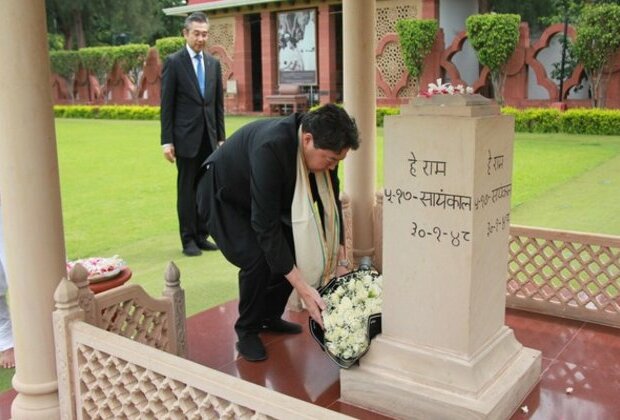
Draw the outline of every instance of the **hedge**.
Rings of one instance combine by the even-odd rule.
[[[168,37],[156,40],[155,47],[159,54],[160,59],[162,63],[166,60],[167,56],[179,50],[185,45],[185,41],[184,37]]]
[[[520,132],[547,133],[555,133],[559,132],[573,134],[616,135],[620,135],[620,110],[604,109],[577,108],[561,112],[557,109],[541,108],[532,108],[521,110],[507,107],[502,109],[502,113],[515,116],[515,131]]]
[[[546,108],[530,108],[521,110],[509,107],[504,107],[501,112],[506,115],[511,115],[515,117],[515,131],[520,132],[545,133],[557,133],[605,135],[620,135],[620,110],[602,109],[573,109],[563,112],[556,109]],[[160,108],[156,106],[116,105],[91,106],[85,105],[55,105],[54,110],[56,118],[124,119],[133,120],[158,120],[160,116]],[[376,122],[379,127],[383,126],[385,116],[399,114],[401,109],[394,107],[376,107]]]
[[[160,107],[156,106],[120,105],[104,105],[100,106],[80,105],[54,105],[54,111],[55,117],[60,118],[107,119],[138,120],[159,120],[160,116]]]

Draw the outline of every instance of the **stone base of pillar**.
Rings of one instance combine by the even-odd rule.
[[[60,419],[60,410],[59,406],[58,393],[54,392],[47,394],[26,395],[21,391],[15,398],[11,406],[11,418],[14,420],[47,420]]]
[[[473,356],[468,357],[426,347],[422,348],[381,336],[374,340],[370,351],[362,360],[360,366],[341,371],[341,397],[344,402],[360,406],[397,417],[444,419],[504,419],[511,415],[539,380],[541,369],[541,355],[539,351],[523,347],[515,338],[511,329],[503,327],[493,339]]]

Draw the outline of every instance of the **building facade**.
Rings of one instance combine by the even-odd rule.
[[[319,0],[289,1],[189,0],[188,5],[164,10],[166,14],[184,16],[194,11],[204,11],[210,18],[209,51],[221,60],[226,94],[226,107],[228,112],[237,113],[255,112],[272,113],[270,104],[265,98],[278,94],[282,85],[296,85],[299,92],[308,95],[309,105],[332,102],[343,102],[342,1]],[[375,43],[376,67],[376,96],[378,105],[396,105],[410,97],[413,87],[403,64],[395,28],[398,19],[410,18],[439,19],[439,0],[376,0],[376,38]],[[465,2],[477,4],[476,0]]]

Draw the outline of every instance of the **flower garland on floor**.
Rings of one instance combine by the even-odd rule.
[[[361,270],[336,279],[336,284],[331,287],[329,293],[323,296],[327,306],[323,312],[324,334],[324,343],[327,351],[334,357],[344,360],[356,360],[367,351],[370,343],[368,322],[371,315],[380,313],[382,304],[382,276],[372,271]]]

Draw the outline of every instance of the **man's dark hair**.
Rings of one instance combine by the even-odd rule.
[[[191,23],[195,22],[202,23],[209,23],[207,16],[202,12],[194,12],[187,16],[187,17],[184,22],[184,29],[189,30]]]
[[[354,119],[348,115],[346,111],[342,108],[333,104],[326,104],[313,111],[309,112],[303,116],[301,121],[302,131],[312,134],[314,142],[314,146],[317,148],[330,150],[338,153],[347,148],[354,150],[358,149],[360,141],[358,129]]]

